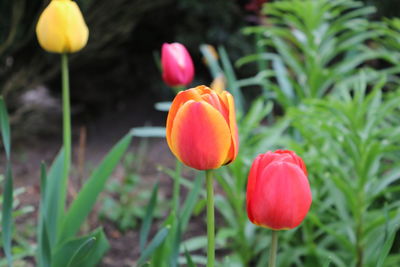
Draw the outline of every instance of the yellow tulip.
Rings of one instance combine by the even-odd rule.
[[[42,13],[36,27],[36,32],[39,43],[43,49],[49,52],[62,53],[72,53],[81,50],[87,43],[89,32],[81,12],[77,4],[70,0],[52,0]]]

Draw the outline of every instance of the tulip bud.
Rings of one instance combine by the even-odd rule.
[[[247,193],[247,211],[249,219],[254,224],[276,230],[291,229],[296,227],[302,222],[309,210],[312,200],[312,196],[307,176],[307,172],[303,160],[291,151],[278,150],[274,152],[268,152],[257,157],[252,164],[248,178]]]
[[[178,43],[171,43],[173,44],[164,43],[162,47],[161,59],[162,67],[162,77],[164,81],[167,85],[172,87],[181,86],[186,86],[192,82],[194,75],[194,67],[193,62],[189,53],[186,48],[182,44]]]
[[[218,93],[205,86],[198,86],[198,87],[179,92],[173,101],[167,118],[166,135],[168,144],[173,154],[183,163],[195,169],[202,170],[216,169],[223,165],[230,163],[235,159],[238,152],[238,137],[234,104],[234,100],[231,94],[226,91]]]
[[[52,0],[42,13],[36,27],[36,32],[39,43],[43,49],[49,52],[62,53],[72,53],[81,50],[87,43],[89,33],[81,12],[77,4],[70,0]]]

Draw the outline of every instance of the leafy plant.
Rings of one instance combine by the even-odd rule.
[[[314,189],[314,205],[305,229],[304,237],[308,250],[309,264],[322,265],[327,255],[331,255],[331,262],[336,266],[393,266],[384,264],[389,261],[398,266],[399,260],[391,249],[395,235],[399,228],[398,222],[400,218],[400,203],[396,198],[399,193],[398,182],[400,178],[399,165],[396,159],[399,155],[399,136],[398,118],[399,112],[398,103],[400,96],[398,92],[384,94],[382,88],[385,84],[385,79],[381,79],[374,87],[368,91],[365,74],[361,73],[352,87],[339,87],[337,94],[326,99],[309,101],[300,107],[291,109],[289,115],[302,138],[299,142],[292,142],[292,146],[302,153],[309,167],[310,179]]]
[[[335,93],[342,84],[353,82],[354,75],[361,69],[368,73],[367,80],[372,81],[376,80],[380,73],[387,73],[385,68],[379,70],[369,63],[384,60],[390,65],[398,63],[398,56],[371,43],[380,36],[380,31],[376,30],[373,22],[369,21],[367,17],[376,10],[372,7],[364,6],[362,2],[343,0],[288,0],[269,3],[263,9],[265,25],[249,27],[244,30],[246,34],[255,34],[258,38],[257,44],[259,53],[247,56],[238,61],[237,65],[241,66],[247,63],[265,61],[264,66],[273,70],[275,74],[271,77],[267,77],[263,87],[264,92],[269,95],[273,92],[273,96],[285,109],[298,104],[308,98],[320,98],[329,93]]]
[[[103,199],[99,216],[115,223],[121,231],[125,231],[129,229],[134,229],[138,227],[139,222],[143,220],[145,213],[144,207],[151,195],[151,191],[147,189],[148,185],[141,178],[141,174],[143,170],[144,161],[148,147],[148,140],[143,138],[136,153],[128,152],[122,161],[122,165],[124,170],[124,176],[122,180],[114,179],[107,184],[105,191],[106,195]],[[161,210],[165,210],[165,207],[161,201],[156,207],[153,215],[158,219],[161,215]]]

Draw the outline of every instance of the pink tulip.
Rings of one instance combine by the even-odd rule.
[[[165,83],[171,87],[182,86],[186,86],[192,82],[194,75],[194,67],[193,62],[189,53],[186,48],[182,44],[178,43],[171,43],[173,44],[164,43],[162,47],[161,59],[162,69],[162,77]]]

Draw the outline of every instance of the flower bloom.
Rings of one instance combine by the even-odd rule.
[[[278,150],[274,152],[269,152],[259,155],[254,161],[251,167],[248,179],[247,192],[247,210],[248,216],[251,222],[257,225],[277,230],[290,229],[297,227],[303,220],[308,212],[312,201],[312,196],[307,176],[307,171],[303,160],[292,151]]]
[[[42,13],[36,27],[36,33],[39,43],[43,49],[49,52],[62,53],[72,53],[81,50],[87,43],[89,32],[81,12],[77,4],[70,0],[52,0]]]
[[[238,136],[235,113],[234,100],[231,94],[226,91],[218,93],[211,89],[205,86],[198,86],[198,87],[179,92],[173,101],[167,118],[166,135],[168,144],[173,154],[186,165],[199,170],[204,170],[215,169],[231,162],[235,159],[238,152]]]
[[[193,62],[189,53],[186,48],[182,44],[178,43],[173,43],[169,44],[165,42],[162,46],[161,60],[162,68],[162,77],[164,81],[167,85],[172,87],[179,86],[186,86],[192,82],[194,75],[194,67]]]

